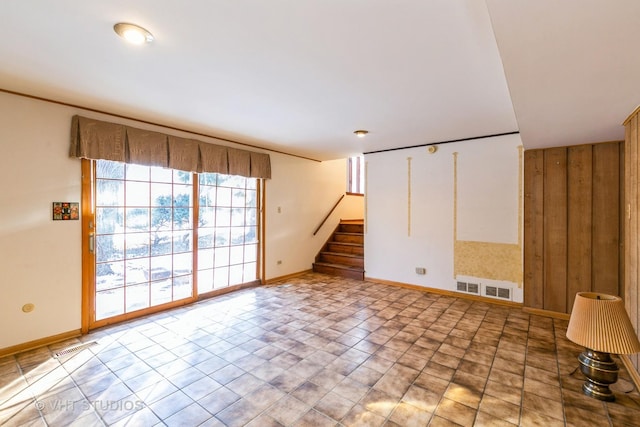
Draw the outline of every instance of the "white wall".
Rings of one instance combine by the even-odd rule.
[[[70,331],[80,328],[81,282],[81,232],[80,221],[52,221],[52,202],[59,201],[79,202],[81,186],[80,161],[68,158],[71,110],[54,105],[0,93],[0,184],[2,201],[0,211],[0,288],[0,348]],[[25,314],[21,309],[25,303],[35,304],[35,310]]]
[[[76,330],[81,327],[81,221],[52,221],[52,201],[80,202],[81,176],[80,161],[68,157],[71,118],[75,113],[106,120],[221,144],[222,142],[182,132],[168,131],[162,128],[0,92],[0,194],[2,198],[0,212],[0,349]],[[266,279],[291,274],[311,268],[314,257],[339,218],[362,217],[362,198],[343,202],[319,235],[313,238],[312,232],[346,188],[346,162],[342,160],[320,163],[271,152],[273,179],[266,181]],[[20,309],[27,303],[35,304],[35,310],[27,314]],[[281,214],[277,214],[277,206],[281,207]]]
[[[365,155],[367,168],[365,258],[366,277],[445,290],[454,291],[458,280],[469,280],[485,285],[507,287],[512,290],[512,301],[522,302],[522,284],[514,281],[499,280],[494,277],[454,277],[454,219],[457,213],[457,240],[498,244],[519,244],[519,228],[521,224],[521,199],[519,181],[521,167],[519,147],[521,143],[519,135],[498,137],[439,145],[436,153],[429,153],[427,147],[423,147]],[[454,155],[457,151],[457,212],[454,211]],[[416,267],[426,268],[427,275],[416,274]],[[409,156],[411,160],[411,176],[409,181]]]

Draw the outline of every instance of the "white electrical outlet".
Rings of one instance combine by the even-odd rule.
[[[427,271],[426,272],[426,268],[418,267],[416,267],[415,272],[416,270],[416,274],[423,275],[425,275]]]

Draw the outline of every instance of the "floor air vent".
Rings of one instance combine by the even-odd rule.
[[[498,297],[501,298],[510,299],[510,289],[506,288],[498,288]]]
[[[507,288],[501,288],[493,286],[486,286],[485,289],[485,295],[487,296],[510,300],[511,298],[511,289]]]
[[[479,294],[479,285],[475,283],[471,283],[463,282],[458,281],[456,290],[462,292],[477,294]]]
[[[75,353],[79,352],[85,349],[93,346],[98,344],[95,340],[90,342],[71,347],[65,349],[55,353],[53,357],[57,358]]]

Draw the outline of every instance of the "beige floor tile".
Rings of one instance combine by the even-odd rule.
[[[582,394],[583,376],[576,369],[581,348],[565,339],[567,321],[529,314],[519,309],[390,286],[314,274],[307,274],[268,286],[246,289],[100,330],[83,337],[0,359],[0,424],[15,425],[156,425],[199,424],[203,426],[400,426],[594,426],[599,425],[632,427],[640,417],[640,393],[615,390],[617,402],[603,403]],[[96,342],[87,348],[56,358],[55,353],[71,346]],[[629,381],[629,374],[622,368],[620,378]],[[39,411],[36,402],[46,405]]]
[[[330,418],[340,421],[355,405],[355,403],[332,391],[328,393],[314,405],[314,409]]]
[[[429,427],[460,427],[460,424],[454,422],[442,417],[441,417],[437,415],[433,416],[429,424]]]
[[[374,388],[385,393],[395,397],[402,397],[405,393],[413,381],[418,375],[420,371],[397,364],[394,364],[374,386]]]
[[[531,378],[525,377],[524,382],[524,391],[530,393],[543,397],[552,399],[558,401],[562,401],[562,394],[561,389],[559,385],[552,385],[547,383],[541,382]]]
[[[292,396],[288,395],[277,402],[270,408],[266,412],[274,419],[284,425],[290,425],[307,413],[311,408],[308,404],[304,403]]]
[[[389,418],[389,420],[400,426],[411,427],[422,427],[427,425],[433,416],[432,413],[408,404],[406,403],[399,403],[395,408]]]
[[[557,400],[547,398],[525,391],[524,390],[522,403],[523,409],[527,409],[528,411],[537,412],[556,419],[561,420],[564,418],[562,402]]]
[[[244,399],[240,399],[216,414],[216,418],[223,422],[227,427],[237,427],[244,426],[260,414],[261,410],[253,405],[252,403]]]
[[[486,419],[497,419],[516,425],[519,423],[521,410],[520,405],[516,405],[489,395],[483,395],[479,408],[479,414],[480,412],[491,416]]]
[[[312,406],[329,392],[329,390],[315,384],[311,382],[307,381],[301,385],[295,390],[290,394],[305,403]]]
[[[363,407],[359,405],[357,405],[351,409],[343,419],[341,423],[345,426],[356,427],[374,427],[381,426],[385,423],[385,418],[375,413],[368,411]]]
[[[522,408],[520,424],[522,426],[534,426],[557,427],[561,427],[566,424],[562,421],[557,419],[538,412],[533,411],[527,408]]]
[[[363,398],[360,402],[360,405],[366,410],[377,414],[385,418],[394,410],[400,400],[376,389],[371,389]]]
[[[568,425],[590,427],[595,427],[599,426],[608,425],[609,421],[607,417],[596,414],[587,410],[575,407],[570,407],[565,406],[564,410],[565,414],[565,418]]]
[[[441,394],[436,393],[418,386],[412,384],[403,397],[401,402],[406,403],[428,412],[434,413],[442,397]]]
[[[458,384],[451,382],[443,397],[471,408],[477,409],[479,405],[481,398],[482,394],[481,392],[463,385]]]
[[[477,415],[474,423],[474,427],[511,427],[519,425],[517,424],[513,424],[499,418],[497,418],[485,412],[479,411]]]
[[[296,427],[332,427],[337,425],[337,421],[330,418],[314,409],[311,409],[305,414],[295,423],[293,425]]]
[[[425,367],[422,372],[447,381],[451,380],[456,372],[457,371],[453,368],[439,364],[432,359]]]
[[[447,398],[443,398],[436,409],[435,414],[436,415],[463,426],[472,426],[476,414],[476,410],[465,405]]]

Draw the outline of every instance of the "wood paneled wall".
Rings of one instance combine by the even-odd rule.
[[[624,142],[609,142],[603,143],[525,151],[524,178],[524,306],[528,307],[570,314],[577,291],[589,291],[620,295],[623,291],[623,260],[621,244],[622,218],[621,212],[624,182]]]
[[[625,220],[625,249],[624,253],[625,263],[625,305],[631,321],[637,333],[640,332],[640,293],[638,289],[640,269],[640,239],[638,235],[640,224],[640,204],[639,183],[640,162],[639,145],[640,141],[639,130],[639,122],[640,106],[625,122],[625,146],[626,158],[624,170],[625,180],[625,207],[626,211]],[[629,356],[636,369],[640,372],[640,359],[637,354]]]

